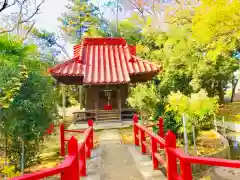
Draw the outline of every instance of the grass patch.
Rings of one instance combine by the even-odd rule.
[[[234,103],[229,103],[225,104],[221,107],[219,109],[217,116],[222,116],[220,117],[224,116],[226,121],[229,121],[235,123],[240,124],[240,102],[232,102]],[[221,120],[221,118],[216,118],[219,120]]]

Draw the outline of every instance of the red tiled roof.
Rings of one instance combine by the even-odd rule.
[[[83,84],[107,84],[126,83],[130,82],[130,75],[134,75],[146,73],[155,73],[160,70],[160,66],[154,65],[153,63],[140,59],[135,56],[135,48],[127,44],[125,40],[121,38],[87,38],[83,40],[81,45],[74,46],[74,58],[62,64],[60,64],[49,70],[53,76],[83,76]]]
[[[69,60],[63,63],[64,64],[59,64],[54,67],[50,69],[51,74],[55,76],[84,76],[85,70],[85,65],[81,63],[80,63],[76,60],[74,59],[70,59],[72,60]]]

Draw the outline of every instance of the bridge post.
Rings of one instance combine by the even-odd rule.
[[[134,140],[136,146],[140,146],[139,145],[138,130],[139,132],[137,125],[136,127],[136,123],[138,123],[138,115],[135,113],[133,117],[133,126]]]
[[[60,154],[61,156],[65,156],[65,143],[64,130],[64,126],[63,122],[60,126]]]
[[[73,159],[72,163],[69,168],[66,169],[61,175],[61,180],[77,180],[81,179],[79,177],[79,171],[78,167],[79,169],[78,154],[78,145],[77,141],[75,137],[73,137],[69,140],[68,149],[68,154],[69,156],[73,156],[74,157],[74,161]]]
[[[180,162],[181,176],[182,179],[192,180],[193,179],[192,174],[191,164],[185,161],[184,158],[180,158]]]
[[[176,149],[176,138],[175,134],[171,131],[170,130],[166,133],[165,140],[165,148],[167,163],[167,176],[168,180],[176,179],[177,175],[178,177],[177,168],[177,160],[176,156],[173,155],[169,149],[172,148]]]
[[[86,147],[85,145],[86,153],[86,158],[90,158],[91,156],[91,138],[90,140],[91,136],[91,133],[90,133],[86,140]]]
[[[159,128],[158,135],[162,138],[164,138],[164,121],[163,117],[160,117],[159,120],[158,124]],[[164,145],[160,143],[160,148],[163,149],[164,147]]]
[[[94,133],[93,128],[94,122],[91,118],[89,121],[88,119],[88,126],[91,127],[92,127],[91,133],[89,134],[91,134],[90,137],[90,148],[93,149],[94,147],[94,136],[93,131]]]
[[[80,149],[79,160],[79,164],[80,176],[81,176],[85,177],[87,173],[86,172],[86,153],[85,146],[82,142],[80,145],[79,143]]]
[[[154,170],[158,169],[159,162],[158,161],[156,157],[155,158],[155,153],[157,153],[157,142],[155,138],[154,137],[153,135],[151,138],[151,143],[152,157],[153,168]]]
[[[140,130],[141,140],[141,149],[143,154],[146,153],[146,148],[145,144],[146,140],[145,132],[142,130]]]

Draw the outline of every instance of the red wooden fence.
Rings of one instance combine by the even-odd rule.
[[[92,150],[94,145],[93,136],[93,121],[89,119],[88,123],[89,127],[85,130],[66,130],[65,131],[63,123],[60,127],[60,143],[61,141],[60,153],[63,157],[65,154],[65,143],[67,140],[68,144],[68,154],[62,164],[54,168],[52,168],[29,174],[10,179],[13,180],[37,180],[59,174],[61,175],[61,180],[80,180],[80,176],[86,176],[86,159],[91,157],[91,148]],[[84,137],[83,141],[78,143],[77,139],[73,136],[69,140],[65,139],[64,131],[65,132],[76,132],[83,133]]]
[[[138,124],[138,116],[134,114],[133,120],[134,142],[136,146],[141,146],[142,153],[146,153],[148,149],[152,156],[153,169],[158,169],[160,163],[166,167],[168,180],[193,180],[192,173],[191,164],[202,164],[216,166],[222,166],[236,168],[240,168],[240,161],[235,160],[231,160],[190,156],[186,154],[176,147],[176,137],[174,133],[169,130],[164,137],[163,118],[159,118],[159,121],[157,125],[159,129],[158,135],[149,130],[148,127]],[[61,154],[63,157],[65,154],[65,142],[68,141],[68,154],[62,164],[55,168],[48,169],[18,177],[10,179],[13,180],[37,180],[51,176],[59,174],[61,175],[61,180],[80,180],[80,176],[86,176],[86,158],[89,158],[91,155],[91,150],[93,147],[93,120],[88,121],[89,128],[85,130],[65,130],[63,125],[60,126],[60,130]],[[76,138],[73,135],[69,140],[65,139],[64,132],[75,132],[84,133],[84,139],[82,142],[78,143]],[[158,152],[158,147],[165,150],[167,162],[166,163],[164,159]],[[177,169],[177,159],[179,159],[181,172],[182,173],[178,174]],[[148,135],[151,139],[151,146],[149,147],[145,140]]]
[[[166,166],[167,176],[168,180],[192,180],[193,178],[192,173],[191,164],[199,164],[217,166],[221,166],[235,168],[240,168],[240,161],[236,160],[230,160],[213,158],[209,158],[194,156],[186,155],[183,151],[176,147],[176,137],[173,132],[169,130],[164,137],[163,118],[159,118],[159,122],[157,125],[159,126],[159,130],[158,135],[154,133],[147,128],[142,125],[138,124],[138,116],[135,114],[133,118],[133,122],[134,140],[136,146],[141,146],[142,153],[146,153],[148,146],[146,142],[146,135],[150,136],[151,140],[151,147],[148,149],[151,153],[152,157],[153,169],[158,169],[159,164]],[[158,153],[158,145],[160,145],[159,147],[165,149],[166,158],[167,162],[163,159],[163,157]],[[177,169],[177,158],[180,162],[180,174],[178,174]]]

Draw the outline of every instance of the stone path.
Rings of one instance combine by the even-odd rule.
[[[166,180],[165,176],[160,171],[156,171],[152,170],[152,164],[150,159],[147,155],[143,156],[133,145],[126,145],[122,144],[121,137],[117,129],[112,130],[106,130],[102,131],[99,137],[99,148],[95,149],[92,153],[92,157],[87,163],[87,169],[88,177],[81,179],[88,180]]]
[[[121,137],[117,130],[106,130],[100,135],[99,139],[100,149],[101,147],[103,152],[102,157],[102,168],[101,179],[108,180],[143,180],[141,173],[137,170],[136,165],[133,159],[126,146],[122,144],[121,139]]]
[[[125,128],[130,127],[132,125],[132,121],[123,121],[121,122],[113,122],[101,123],[97,123],[99,122],[94,123],[94,130],[105,130],[110,129]],[[86,123],[77,123],[75,124],[71,124],[68,128],[69,130],[74,129],[83,129],[88,128],[88,124]]]

